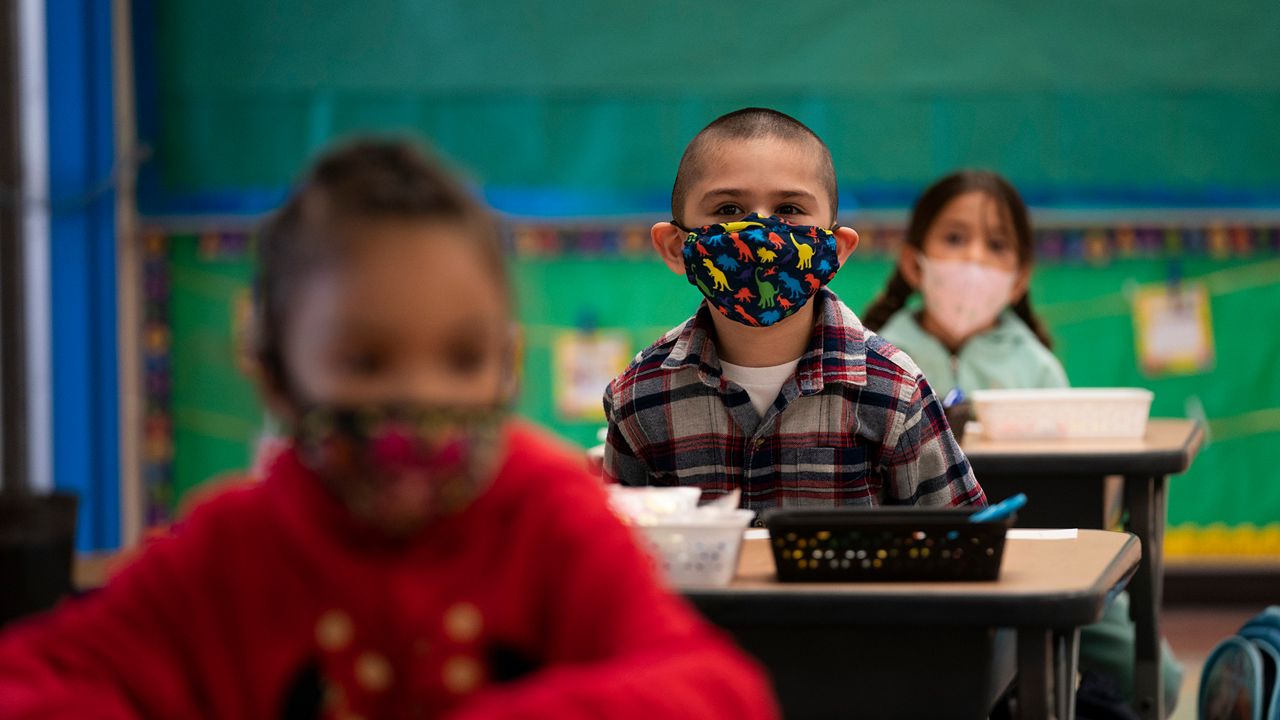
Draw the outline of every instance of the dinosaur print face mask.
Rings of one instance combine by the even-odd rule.
[[[682,249],[687,279],[700,290],[713,308],[732,320],[753,327],[770,326],[795,313],[822,287],[834,277],[839,267],[836,239],[831,231],[820,227],[789,225],[776,216],[764,218],[753,212],[742,220],[689,229]]]

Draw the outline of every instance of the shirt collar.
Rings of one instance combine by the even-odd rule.
[[[813,301],[818,303],[818,319],[808,347],[797,368],[797,377],[802,394],[820,393],[826,383],[841,383],[863,387],[867,382],[866,357],[866,330],[853,312],[829,289],[824,287]]]
[[[825,287],[810,301],[817,304],[817,319],[807,347],[796,368],[795,374],[801,393],[807,395],[821,392],[826,383],[843,383],[861,387],[867,383],[866,360],[866,330],[853,312],[841,302],[834,292]],[[713,328],[709,305],[704,301],[691,319],[671,332],[675,339],[670,352],[661,366],[664,370],[696,369],[702,381],[712,387],[720,387],[722,371],[712,339]]]
[[[703,300],[694,316],[668,334],[677,336],[671,350],[661,366],[665,370],[695,369],[701,381],[712,387],[719,388],[722,372],[712,339],[713,326],[708,303]]]

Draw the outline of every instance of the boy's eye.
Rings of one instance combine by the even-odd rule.
[[[784,204],[775,209],[775,214],[781,217],[804,215],[804,210],[793,204]]]
[[[738,217],[746,214],[741,207],[731,203],[727,203],[717,207],[714,213],[719,216],[727,216]]]
[[[988,239],[988,246],[992,252],[999,254],[1009,251],[1010,247],[1009,243],[1004,238],[995,237]]]
[[[966,240],[963,234],[952,230],[945,235],[944,240],[948,245],[955,246],[961,246],[965,244]]]

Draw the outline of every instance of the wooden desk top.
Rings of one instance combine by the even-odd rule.
[[[106,583],[119,556],[119,552],[105,552],[77,553],[73,561],[72,582],[74,588],[81,591],[91,590],[100,587]]]
[[[769,540],[745,540],[736,577],[730,586],[686,591],[686,595],[716,621],[729,620],[775,624],[870,624],[888,622],[918,625],[959,625],[1069,627],[1088,624],[1100,618],[1106,598],[1122,589],[1137,568],[1141,550],[1136,536],[1125,533],[1081,529],[1075,540],[1039,540],[1009,539],[1006,543],[1000,579],[986,582],[937,582],[781,583],[776,580]]]
[[[985,473],[1029,473],[1062,475],[1133,474],[1168,475],[1185,471],[1201,447],[1204,437],[1203,427],[1198,421],[1181,419],[1150,419],[1145,436],[1139,439],[1084,439],[1001,441],[990,440],[981,435],[966,436],[961,446],[979,478]]]
[[[729,587],[692,590],[685,593],[703,610],[718,617],[744,617],[753,622],[804,624],[818,622],[853,623],[901,622],[915,624],[1067,627],[1087,624],[1099,618],[1107,595],[1122,588],[1137,567],[1141,549],[1136,537],[1126,533],[1080,530],[1076,540],[1007,540],[1000,579],[989,582],[901,583],[777,583],[768,540],[746,540],[743,544],[737,576]],[[75,585],[83,591],[103,585],[117,556],[111,553],[77,555],[74,573]]]

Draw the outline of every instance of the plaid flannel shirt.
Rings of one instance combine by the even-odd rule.
[[[938,399],[910,357],[867,329],[829,288],[814,298],[819,318],[804,355],[763,418],[755,410],[746,391],[723,377],[712,337],[710,311],[705,302],[695,315],[644,351],[605,389],[604,408],[609,423],[603,468],[607,479],[627,485],[698,486],[711,498],[741,487],[744,507],[756,510],[783,506],[898,505],[952,506],[985,505],[986,499],[946,421]]]

